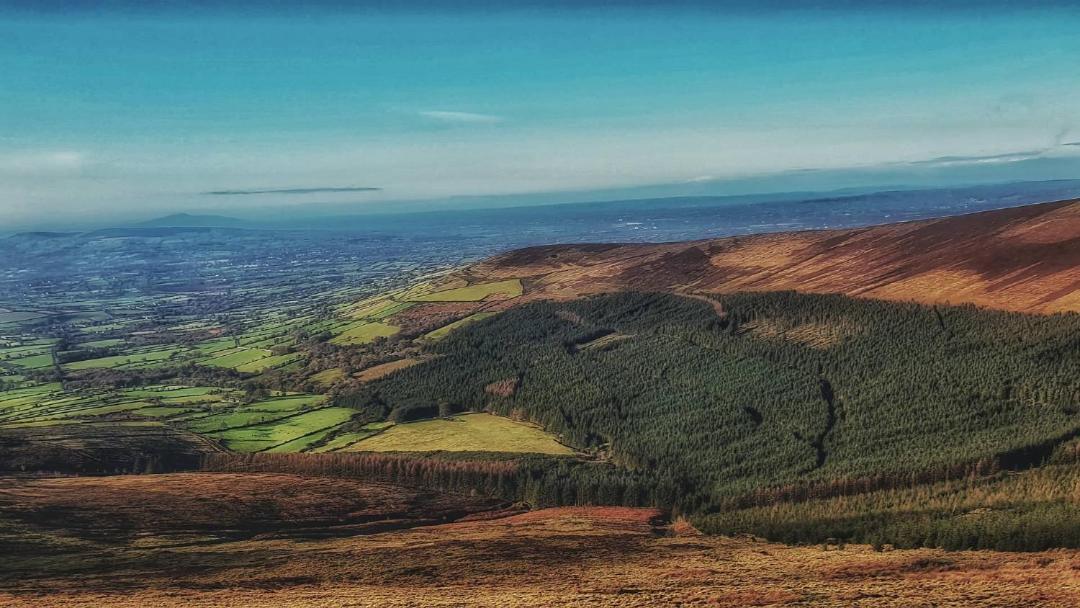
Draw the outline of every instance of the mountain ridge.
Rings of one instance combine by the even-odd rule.
[[[846,229],[782,232],[659,244],[588,244],[539,246],[508,251],[471,266],[463,273],[472,280],[496,280],[513,277],[526,280],[526,298],[568,299],[598,293],[631,290],[669,291],[698,294],[790,290],[808,293],[832,293],[895,301],[913,301],[925,304],[971,304],[996,309],[1031,313],[1080,312],[1080,198],[941,218]]]
[[[240,227],[250,224],[245,220],[227,216],[211,214],[194,214],[181,212],[156,218],[134,224],[137,227]]]

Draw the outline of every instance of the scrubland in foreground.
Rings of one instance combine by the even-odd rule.
[[[568,507],[523,513],[474,511],[481,503],[454,496],[434,497],[387,485],[281,475],[187,474],[50,480],[4,480],[0,508],[5,528],[21,527],[23,544],[49,543],[50,551],[34,553],[28,545],[11,552],[10,535],[3,539],[10,562],[0,577],[0,604],[7,606],[500,606],[1073,606],[1080,602],[1080,551],[1064,550],[1018,554],[981,551],[949,552],[938,550],[876,551],[864,545],[788,547],[749,538],[707,537],[653,509]],[[426,506],[442,513],[456,500],[456,522],[439,525],[350,530],[334,534],[335,522],[360,512],[376,517],[382,503],[388,517],[407,503],[416,517]],[[243,517],[258,515],[259,523],[279,526],[289,532],[235,535]],[[126,526],[129,534],[95,540],[89,527],[79,530],[72,521],[96,522],[103,528]],[[197,513],[216,513],[227,504],[235,505],[219,524],[234,531],[225,535]],[[201,538],[179,534],[199,527]]]

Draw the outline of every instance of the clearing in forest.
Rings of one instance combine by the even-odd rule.
[[[420,359],[406,358],[385,363],[368,368],[354,374],[354,377],[363,382],[370,382],[384,377],[396,371],[410,367],[420,362]]]
[[[478,413],[458,416],[448,419],[429,420],[392,426],[382,433],[361,441],[349,447],[350,451],[477,451],[535,453],[555,455],[572,455],[573,451],[560,443],[551,435],[533,425],[494,415]]]

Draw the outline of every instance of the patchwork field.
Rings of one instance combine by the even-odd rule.
[[[25,321],[35,320],[47,316],[46,314],[32,311],[14,311],[4,310],[0,312],[0,325],[18,323]]]
[[[351,318],[377,320],[391,316],[414,305],[409,302],[401,302],[390,299],[379,299],[372,303],[363,303],[359,306],[349,310],[348,313]]]
[[[380,337],[389,337],[394,335],[400,331],[399,327],[384,323],[376,322],[363,322],[350,326],[331,340],[331,343],[342,345],[352,345],[369,343]]]
[[[96,368],[133,367],[153,366],[180,354],[184,350],[175,348],[137,350],[130,353],[94,359],[90,359],[64,364],[65,368],[71,370],[80,370]]]
[[[213,387],[152,387],[111,391],[93,390],[63,392],[59,384],[54,383],[7,391],[0,394],[0,428],[52,422],[81,422],[112,414],[129,413],[136,416],[155,418],[166,418],[182,414],[197,413],[233,394],[229,391]]]
[[[10,354],[9,359],[5,359],[6,363],[21,369],[29,370],[45,368],[49,367],[53,365],[53,357],[51,353],[47,352],[41,352],[36,350]]]
[[[17,461],[50,467],[46,470],[95,471],[93,462],[109,463],[104,454],[124,454],[111,469],[136,470],[155,461],[195,463],[200,453],[228,449],[242,452],[269,451],[302,451],[325,439],[356,414],[351,409],[326,407],[324,395],[292,394],[247,402],[237,390],[209,387],[153,386],[138,389],[62,391],[59,384],[47,384],[0,392],[0,457],[11,459],[1,469]],[[165,438],[155,443],[154,437]]]
[[[271,422],[251,424],[239,424],[227,430],[207,434],[222,441],[229,449],[241,452],[254,452],[266,450],[287,451],[300,451],[311,443],[323,437],[330,429],[349,420],[356,412],[346,408],[324,408],[308,412],[280,418]]]

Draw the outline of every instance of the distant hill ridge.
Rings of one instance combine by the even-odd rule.
[[[31,240],[32,239],[43,239],[64,238],[78,235],[80,233],[72,232],[38,231],[29,231],[25,232],[21,232],[10,235],[10,238]]]
[[[811,293],[834,293],[896,301],[915,301],[927,304],[974,304],[990,308],[1031,313],[1080,312],[1080,200],[1069,200],[942,218],[851,229],[806,231],[751,235],[700,241],[658,244],[601,244],[540,246],[510,251],[472,266],[464,273],[476,281],[519,277],[525,279],[528,299],[550,298],[565,299],[591,294],[634,289],[696,293],[728,293],[742,291],[794,290]]]
[[[245,221],[240,219],[221,215],[177,213],[139,223],[134,226],[141,227],[241,227],[247,225]]]

